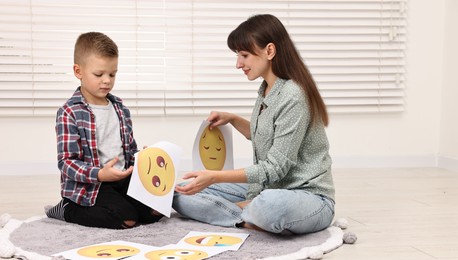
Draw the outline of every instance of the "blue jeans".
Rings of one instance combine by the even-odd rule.
[[[244,222],[253,224],[267,231],[274,233],[289,233],[302,234],[314,232],[325,229],[331,224],[334,217],[334,202],[326,197],[313,194],[304,190],[268,189],[263,191],[257,196],[243,209],[237,206],[235,202],[245,201],[248,184],[241,184],[223,183],[221,184],[215,184],[194,195],[185,195],[175,192],[172,207],[179,213],[184,216],[209,224],[228,227],[234,227],[238,224]]]

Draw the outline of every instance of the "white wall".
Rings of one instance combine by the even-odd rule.
[[[332,146],[332,153],[337,161],[337,165],[346,166],[426,166],[435,165],[438,151],[440,114],[440,100],[443,81],[443,69],[444,21],[443,17],[445,9],[444,1],[409,1],[408,22],[407,68],[406,110],[403,114],[383,115],[371,115],[333,116],[332,124],[328,131]]]
[[[445,36],[444,51],[446,54],[444,58],[444,67],[443,71],[444,83],[442,88],[441,117],[440,133],[439,162],[444,168],[452,169],[458,171],[458,86],[458,77],[457,73],[458,65],[458,52],[457,48],[458,44],[458,1],[451,0],[447,0],[445,6],[445,31],[447,32]]]
[[[458,159],[457,138],[453,135],[457,132],[456,114],[458,110],[456,102],[453,97],[457,97],[456,86],[457,51],[452,47],[457,45],[457,35],[456,31],[458,3],[453,0],[429,0],[425,1],[409,1],[409,17],[407,57],[406,112],[391,114],[331,115],[331,123],[328,132],[335,167],[409,167],[436,166],[447,158],[447,163],[456,163]],[[1,131],[0,142],[4,146],[0,151],[0,174],[18,174],[57,173],[54,125],[54,118],[0,118]],[[197,117],[134,117],[134,133],[140,146],[163,140],[171,141],[183,147],[183,165],[189,167],[194,136],[203,118]],[[251,161],[251,147],[249,142],[234,132],[234,155],[237,166],[244,166]]]

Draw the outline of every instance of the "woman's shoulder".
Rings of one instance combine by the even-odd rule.
[[[294,95],[302,94],[302,88],[294,81],[290,79],[289,80],[285,80],[284,84],[282,88],[286,93]]]
[[[284,98],[291,101],[294,100],[301,101],[299,100],[304,100],[304,94],[302,89],[295,81],[291,80],[286,80],[283,85],[280,91],[281,95]]]

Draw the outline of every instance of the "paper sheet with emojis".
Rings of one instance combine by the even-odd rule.
[[[172,244],[160,247],[125,241],[120,240],[85,246],[55,254],[52,256],[61,256],[67,259],[87,260],[104,259],[122,259],[137,260],[141,259],[158,260],[170,259],[179,260],[196,260],[205,259],[211,257],[229,250],[234,251],[238,250],[250,234],[242,233],[231,233],[203,232],[191,231],[182,239],[176,244]]]
[[[180,245],[193,248],[200,248],[203,250],[222,249],[225,251],[229,250],[234,251],[238,250],[250,234],[244,233],[222,233],[204,232],[190,231],[184,238],[176,244]]]
[[[203,250],[196,249],[192,249],[181,246],[181,245],[172,244],[154,249],[144,253],[133,256],[128,258],[130,260],[142,260],[146,259],[151,260],[163,260],[167,259],[178,260],[198,260],[205,259],[212,256],[218,253],[210,254]]]
[[[127,194],[137,200],[159,212],[165,216],[170,217],[173,196],[179,165],[181,153],[181,148],[174,144],[167,142],[160,142],[142,150],[135,154],[135,163]]]
[[[152,251],[157,249],[157,247],[142,244],[119,240],[120,241],[114,241],[91,245],[70,250],[55,254],[52,256],[61,256],[67,259],[90,260],[99,259],[125,259],[135,255],[144,253]]]
[[[190,231],[183,239],[181,239],[178,243],[160,247],[147,252],[143,252],[134,256],[127,258],[134,260],[146,259],[155,260],[171,259],[178,260],[196,260],[205,259],[211,257],[229,250],[233,251],[237,251],[250,234],[243,233],[219,233]]]
[[[204,120],[201,125],[197,133],[194,143],[192,156],[193,158],[193,170],[225,170],[234,168],[233,157],[233,151],[232,128],[228,125],[217,126],[210,130],[209,125],[211,122]]]

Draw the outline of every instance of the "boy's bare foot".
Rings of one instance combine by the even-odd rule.
[[[153,209],[151,211],[151,215],[156,216],[164,216],[162,214],[157,211]]]

